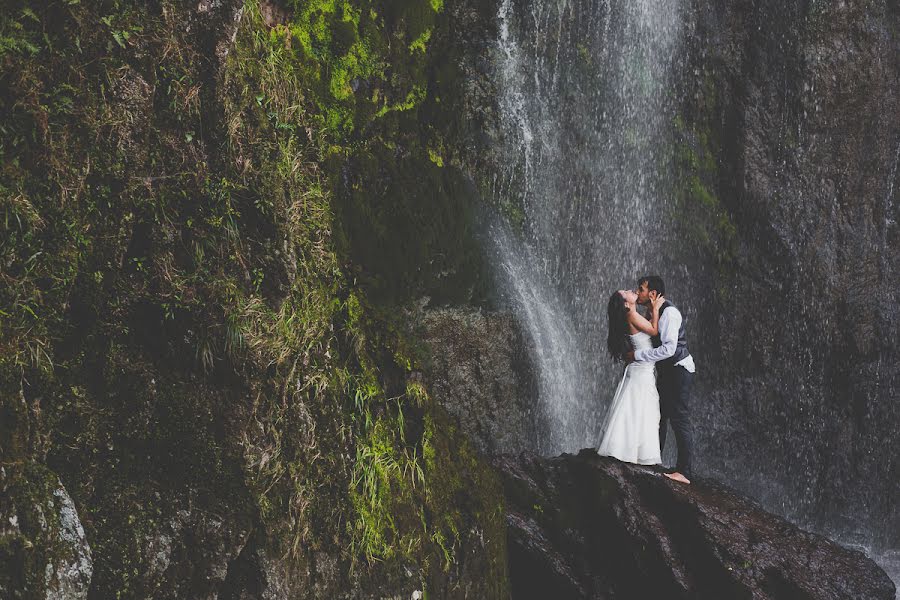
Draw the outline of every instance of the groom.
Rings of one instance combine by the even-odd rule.
[[[674,472],[665,475],[672,479],[689,485],[692,475],[693,428],[690,416],[690,392],[695,366],[687,347],[683,318],[679,310],[667,300],[661,305],[658,325],[659,336],[654,339],[654,348],[629,352],[625,360],[631,360],[655,362],[657,371],[657,388],[659,393],[661,418],[659,430],[660,450],[664,450],[668,423],[672,424],[677,446],[677,462]],[[665,295],[664,282],[660,276],[650,275],[638,279],[638,303],[647,306],[658,296]]]

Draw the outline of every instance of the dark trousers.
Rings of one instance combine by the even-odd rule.
[[[664,450],[667,433],[667,424],[671,424],[676,439],[677,451],[676,470],[689,479],[692,478],[693,428],[690,416],[690,392],[694,375],[682,367],[657,364],[657,387],[660,397],[660,404],[661,416],[659,430],[660,450]]]

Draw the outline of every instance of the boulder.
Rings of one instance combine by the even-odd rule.
[[[507,506],[509,568],[513,598],[662,598],[844,599],[849,598],[894,600],[896,588],[884,571],[861,552],[845,548],[824,537],[804,531],[712,480],[697,480],[688,486],[668,480],[659,469],[635,466],[597,455],[594,450],[582,450],[579,454],[547,459],[528,454],[498,457],[495,462],[502,476]]]

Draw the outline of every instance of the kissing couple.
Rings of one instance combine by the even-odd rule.
[[[693,429],[690,412],[690,392],[695,366],[687,346],[683,316],[677,308],[664,297],[665,286],[661,276],[641,276],[636,290],[620,290],[612,294],[607,305],[609,325],[607,347],[612,358],[627,364],[607,414],[598,453],[626,462],[644,465],[660,465],[668,427],[671,422],[677,445],[677,464],[665,476],[688,485],[692,476]],[[636,305],[646,306],[648,317],[642,316]]]

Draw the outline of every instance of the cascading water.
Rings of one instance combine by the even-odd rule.
[[[674,114],[674,100],[669,79],[679,43],[680,19],[679,3],[675,0],[595,1],[537,0],[529,3],[503,0],[499,10],[499,42],[498,87],[503,143],[502,166],[494,181],[494,198],[507,214],[520,215],[515,226],[497,225],[493,234],[501,283],[529,336],[539,374],[539,404],[545,419],[545,438],[538,441],[538,450],[548,455],[598,444],[603,413],[620,373],[605,356],[605,305],[611,292],[634,286],[636,275],[658,269],[669,183],[668,152]]]

